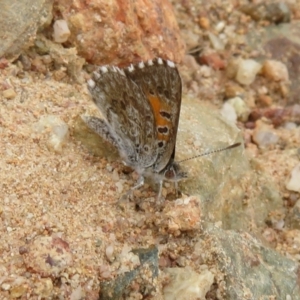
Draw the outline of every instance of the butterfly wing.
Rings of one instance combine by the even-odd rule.
[[[181,81],[177,69],[173,63],[159,59],[122,69],[115,67],[100,67],[98,71],[94,73],[93,78],[89,81],[88,86],[94,101],[105,117],[110,132],[117,144],[122,156],[128,164],[137,169],[142,169],[151,168],[156,172],[162,170],[168,163],[175,149],[177,129],[179,118],[181,95]]]
[[[155,125],[155,140],[157,157],[153,167],[154,172],[160,172],[170,161],[174,159],[177,133],[181,104],[181,96],[182,88],[181,79],[178,70],[173,62],[158,58],[151,61],[139,64],[132,70],[128,69],[127,74],[142,90],[151,108],[153,114]]]
[[[153,114],[149,105],[140,87],[125,74],[124,70],[110,66],[105,66],[99,68],[93,75],[92,79],[88,83],[88,88],[96,105],[104,115],[108,130],[116,143],[121,155],[127,164],[135,168],[146,168],[154,163],[155,159],[155,150],[152,144],[155,139],[154,124]],[[144,153],[143,148],[149,152]],[[148,155],[152,153],[154,156]],[[149,149],[146,148],[149,144]]]

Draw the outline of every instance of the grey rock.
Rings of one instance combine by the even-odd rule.
[[[131,271],[125,273],[117,277],[114,281],[102,282],[100,286],[100,291],[99,300],[110,300],[127,299],[126,296],[130,291],[129,285],[134,281],[138,279],[140,289],[145,297],[151,293],[155,288],[154,280],[158,277],[158,249],[155,247],[151,247],[147,249],[138,249],[131,251],[135,254],[139,256],[140,261],[141,265],[137,268]],[[150,278],[146,278],[145,274],[151,274]]]
[[[279,23],[286,22],[290,22],[291,17],[291,13],[289,7],[283,2],[278,2],[274,3],[268,3],[250,4],[243,6],[242,6],[240,10],[246,14],[252,16],[250,17],[256,21],[266,20],[277,24]]]
[[[39,0],[35,1],[27,0],[20,1],[16,0],[11,1],[9,0],[1,0],[0,21],[0,57],[5,57],[10,60],[13,60],[19,56],[21,52],[33,44],[37,30],[45,24],[49,24],[52,18],[52,14],[51,16],[53,0]]]
[[[298,200],[295,204],[293,208],[291,210],[287,215],[285,219],[285,223],[288,228],[293,229],[300,229],[300,200]]]
[[[296,262],[281,255],[275,251],[264,246],[249,234],[230,231],[225,231],[209,224],[204,231],[212,241],[213,248],[218,261],[219,267],[226,275],[226,285],[227,295],[226,299],[246,299],[250,300],[263,299],[291,299],[295,300],[300,299],[299,278],[299,264]]]
[[[180,183],[181,190],[187,195],[196,195],[200,198],[200,202],[203,221],[222,221],[223,228],[230,229],[255,230],[265,225],[264,223],[270,211],[280,209],[282,205],[282,200],[278,191],[271,179],[262,174],[258,175],[251,170],[248,160],[244,154],[243,146],[230,150],[201,157],[182,163],[182,167],[188,172],[188,179]],[[236,126],[225,121],[217,111],[213,111],[211,107],[203,103],[188,99],[183,99],[176,149],[176,155],[177,161],[208,151],[229,145],[242,140],[241,134]]]

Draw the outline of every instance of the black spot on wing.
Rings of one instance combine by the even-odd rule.
[[[168,127],[164,126],[166,127],[161,127],[161,126],[157,128],[157,131],[162,134],[167,134],[169,131]]]
[[[172,119],[171,118],[171,114],[165,111],[160,111],[160,115],[164,118],[168,120]]]

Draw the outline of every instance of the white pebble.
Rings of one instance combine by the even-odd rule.
[[[228,99],[227,102],[232,105],[236,113],[238,120],[245,122],[247,121],[250,113],[250,110],[243,99],[239,97],[233,97],[235,98]]]
[[[38,122],[34,124],[34,129],[35,131],[40,133],[45,132],[50,133],[48,138],[47,145],[49,150],[52,150],[56,152],[61,152],[63,145],[66,141],[67,140],[69,131],[68,130],[68,125],[58,117],[52,115],[42,116],[41,118]]]
[[[286,184],[286,189],[290,190],[291,191],[300,192],[300,163],[296,165],[291,172],[290,177],[287,183]]]
[[[109,246],[107,246],[105,251],[106,255],[106,256],[111,263],[114,259],[114,253],[113,255],[114,251],[114,247],[111,243]]]
[[[224,50],[225,46],[222,40],[217,36],[209,32],[208,35],[208,36],[213,48],[216,50]]]
[[[55,42],[59,43],[63,43],[67,41],[71,33],[68,27],[68,25],[66,21],[64,20],[56,20],[54,23],[53,28],[54,32],[53,33],[53,38]]]
[[[237,116],[236,112],[234,108],[231,103],[225,102],[222,107],[220,112],[223,117],[228,121],[235,124],[237,120]]]
[[[3,290],[7,291],[11,289],[11,285],[7,283],[3,283],[1,286],[2,290]]]
[[[254,82],[255,79],[257,74],[261,69],[261,65],[259,63],[252,59],[241,59],[239,62],[236,76],[235,80],[241,84],[248,85],[249,85]]]
[[[224,29],[226,24],[225,23],[224,21],[221,21],[217,23],[215,27],[215,30],[218,32],[224,31],[222,30]]]
[[[205,295],[210,289],[214,281],[214,277],[213,273],[208,270],[203,270],[200,274],[195,272],[189,266],[184,268],[166,268],[165,273],[169,275],[170,280],[163,290],[163,295],[165,300],[184,299],[205,299]]]

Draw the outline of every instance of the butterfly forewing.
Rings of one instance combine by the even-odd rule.
[[[160,172],[169,162],[175,149],[176,138],[181,104],[181,79],[174,63],[167,61],[158,58],[152,61],[138,64],[133,70],[127,69],[126,74],[139,86],[140,86],[151,108],[155,124],[155,140],[150,141],[156,148],[157,155],[155,163],[152,167],[155,172]],[[143,130],[144,132],[148,129],[145,123]]]

